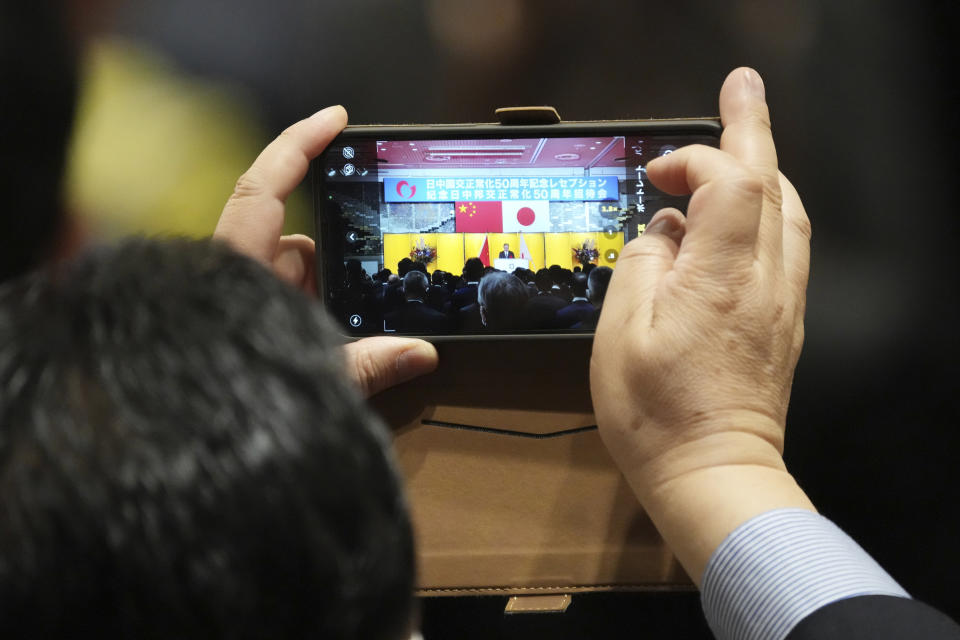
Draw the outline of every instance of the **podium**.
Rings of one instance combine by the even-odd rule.
[[[496,258],[493,263],[494,268],[504,271],[511,274],[516,268],[520,268],[529,269],[529,260],[520,258]]]

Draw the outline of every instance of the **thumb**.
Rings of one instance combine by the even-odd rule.
[[[386,389],[417,377],[432,372],[438,365],[438,356],[435,347],[426,341],[410,338],[380,336],[363,339],[344,345],[347,372],[361,390],[365,397],[370,397]]]
[[[640,237],[629,242],[622,251],[611,279],[603,307],[603,315],[610,321],[620,324],[638,313],[648,321],[642,326],[648,326],[652,313],[652,301],[660,280],[672,268],[685,232],[685,219],[682,213],[674,208],[665,208],[656,213]]]

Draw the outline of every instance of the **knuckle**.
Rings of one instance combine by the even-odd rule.
[[[263,181],[258,171],[251,167],[239,177],[235,184],[231,199],[240,199],[260,195],[263,191]]]
[[[734,192],[748,199],[761,199],[765,203],[778,210],[782,208],[783,196],[777,177],[758,170],[752,170],[744,166],[740,165],[730,173],[725,182]]]
[[[745,115],[744,121],[749,125],[755,127],[768,130],[771,129],[771,123],[769,110],[765,105],[760,108],[754,109]]]
[[[750,171],[744,166],[738,165],[730,174],[725,181],[729,188],[750,198],[760,197],[764,194],[765,186],[763,178],[759,175]]]

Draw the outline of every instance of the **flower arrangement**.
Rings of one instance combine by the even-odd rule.
[[[589,263],[595,262],[599,256],[599,252],[596,247],[594,241],[588,239],[579,246],[573,247],[573,258],[584,266]]]
[[[418,262],[427,265],[435,261],[437,256],[437,252],[435,247],[427,246],[422,237],[421,237],[415,245],[413,246],[409,256],[414,262]]]

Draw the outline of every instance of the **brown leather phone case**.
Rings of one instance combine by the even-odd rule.
[[[435,373],[385,392],[374,399],[373,404],[395,431],[395,451],[406,482],[418,548],[418,587],[420,595],[453,595],[469,593],[536,594],[607,590],[689,588],[691,583],[649,520],[604,447],[595,426],[588,381],[591,339],[560,339],[463,341],[438,344],[441,365]]]

